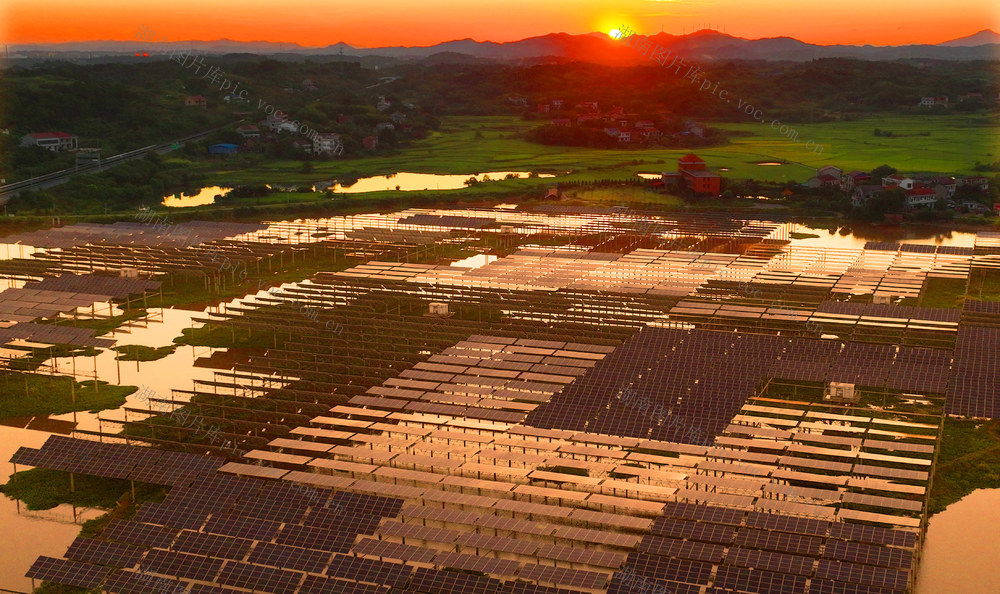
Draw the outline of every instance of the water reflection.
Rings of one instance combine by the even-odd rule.
[[[102,510],[75,508],[67,504],[48,510],[32,511],[5,496],[0,496],[0,526],[7,537],[0,540],[0,588],[23,592],[31,592],[31,580],[23,576],[39,555],[59,556],[70,544],[78,534],[82,523],[103,514]],[[7,462],[20,446],[36,448],[41,446],[48,437],[48,433],[4,426],[0,426],[0,483],[6,483],[13,471],[13,465]],[[27,468],[18,467],[19,471]]]
[[[967,594],[992,593],[1000,592],[1000,574],[995,570],[1000,554],[1000,533],[996,530],[1000,522],[1000,489],[977,490],[930,519],[915,589],[916,594],[933,594],[959,592]]]
[[[213,204],[216,196],[220,196],[232,189],[228,187],[212,186],[201,188],[198,192],[193,194],[185,193],[177,193],[170,196],[164,197],[162,204],[168,207],[189,207]]]
[[[489,172],[478,174],[434,174],[401,172],[393,174],[358,179],[355,183],[344,185],[338,183],[330,188],[336,193],[356,193],[391,190],[407,191],[436,189],[440,190],[457,189],[465,187],[465,182],[472,177],[481,182],[489,180],[494,181],[500,180],[510,175],[520,178],[529,178],[530,172],[518,172],[505,171],[501,172]],[[552,174],[537,174],[541,178],[547,178],[556,177]]]
[[[454,267],[477,268],[485,265],[491,262],[498,260],[498,255],[479,254],[477,255],[471,256],[464,259],[453,262],[450,265]]]
[[[975,243],[976,232],[945,231],[890,225],[876,225],[860,224],[831,228],[813,228],[805,225],[797,224],[792,232],[820,235],[816,238],[793,239],[792,244],[796,246],[809,246],[835,248],[851,248],[862,249],[868,241],[877,241],[946,246],[972,247]]]

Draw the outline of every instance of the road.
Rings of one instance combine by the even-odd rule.
[[[229,124],[217,128],[193,134],[165,143],[144,147],[102,159],[100,165],[96,164],[66,169],[10,184],[0,186],[0,205],[4,204],[12,197],[24,191],[44,189],[64,183],[76,175],[97,172],[130,160],[143,157],[150,153],[155,152],[162,154],[181,148],[186,142],[200,139],[210,134],[235,124]],[[235,125],[245,121],[240,120]]]

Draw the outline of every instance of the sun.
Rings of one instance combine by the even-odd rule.
[[[620,38],[621,34],[621,32],[616,28],[609,30],[608,34],[611,38],[616,39],[616,40]]]

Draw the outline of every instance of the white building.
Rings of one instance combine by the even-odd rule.
[[[21,138],[21,146],[37,146],[52,151],[59,151],[70,150],[78,148],[78,137],[74,135],[62,132],[45,132],[41,133],[30,133]]]

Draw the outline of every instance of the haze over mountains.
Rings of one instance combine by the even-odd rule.
[[[323,47],[306,47],[296,43],[259,41],[243,42],[230,40],[141,43],[134,41],[94,41],[47,44],[12,45],[7,49],[11,58],[126,56],[145,51],[153,55],[180,47],[207,54],[248,53],[265,55],[338,56],[363,58],[378,57],[406,60],[434,59],[447,61],[478,60],[518,61],[548,58],[578,60],[619,65],[639,63],[646,60],[632,49],[602,33],[576,35],[554,33],[548,35],[501,43],[464,39],[440,43],[433,46],[360,48],[341,42]],[[917,44],[896,46],[820,45],[806,43],[790,37],[782,37],[751,40],[732,36],[712,30],[702,30],[686,35],[657,34],[650,36],[652,42],[666,47],[688,59],[705,61],[739,59],[805,61],[820,58],[843,57],[874,60],[921,59],[964,60],[1000,59],[1000,34],[990,30],[984,30],[969,36],[934,45]]]

